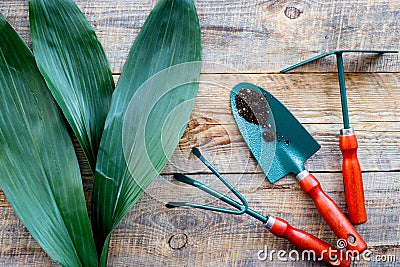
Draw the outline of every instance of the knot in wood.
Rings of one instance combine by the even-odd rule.
[[[290,19],[296,19],[301,15],[302,11],[299,9],[295,7],[289,6],[291,7],[286,7],[285,11],[284,12],[285,16],[289,18]]]
[[[177,250],[181,249],[186,246],[188,237],[187,236],[187,235],[183,233],[179,233],[171,236],[168,242],[169,245],[172,249]]]

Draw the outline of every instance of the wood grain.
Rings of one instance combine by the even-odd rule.
[[[196,263],[204,262],[213,266],[271,266],[259,261],[256,254],[261,248],[289,250],[293,248],[285,241],[274,237],[267,233],[262,225],[250,217],[235,216],[188,209],[184,211],[174,210],[164,210],[162,203],[155,203],[153,199],[145,197],[140,200],[146,202],[142,207],[129,214],[114,235],[114,240],[118,240],[115,248],[120,248],[119,244],[123,244],[124,236],[134,231],[134,236],[144,232],[149,233],[142,238],[151,250],[138,246],[134,246],[131,259],[124,258],[121,264],[119,257],[114,258],[116,265],[142,266],[147,265],[159,266],[161,262],[167,266],[191,266],[192,262]],[[276,189],[267,186],[253,193],[246,191],[250,184],[243,183],[237,186],[249,201],[251,207],[265,214],[276,214],[288,220],[293,225],[299,228],[304,229],[324,239],[333,245],[337,240],[313,207],[312,203],[301,191],[298,185],[290,176],[278,183],[282,186],[278,193]],[[381,235],[381,231],[399,231],[398,217],[395,213],[399,204],[399,199],[385,199],[385,190],[399,190],[399,182],[392,176],[394,182],[389,186],[385,185],[385,180],[391,176],[367,174],[367,179],[373,178],[376,182],[377,187],[366,187],[368,208],[369,214],[381,214],[370,219],[368,223],[357,228],[367,241],[375,254],[381,253],[386,250],[375,237]],[[322,174],[321,178],[325,189],[344,210],[344,199],[340,189],[335,189],[337,177],[331,174]],[[178,250],[173,249],[167,244],[172,236],[184,233],[187,237],[187,242],[185,246]],[[385,240],[386,246],[398,246],[398,235],[386,235]],[[319,264],[300,263],[295,266],[324,266]],[[216,179],[209,176],[195,175],[196,179]],[[287,266],[287,263],[280,263],[275,261],[273,266]],[[133,259],[135,254],[148,255],[137,259]],[[176,192],[170,192],[171,198],[175,197]],[[228,179],[235,175],[225,175]],[[192,198],[197,194],[192,190]]]
[[[282,69],[323,52],[339,49],[390,49],[399,50],[400,37],[398,26],[398,11],[400,7],[400,1],[379,0],[341,1],[282,1],[268,0],[264,1],[254,0],[249,1],[235,0],[226,1],[220,0],[196,0],[203,35],[203,61],[219,63],[230,68],[229,72],[244,73],[277,72]],[[75,0],[77,4],[85,14],[96,32],[107,54],[114,73],[120,73],[130,48],[146,18],[156,1],[152,0]],[[399,72],[400,55],[392,55],[354,54],[345,56],[345,69],[350,72]],[[29,41],[28,4],[26,0],[3,0],[0,4],[0,10],[25,39]],[[337,71],[333,56],[303,68],[298,71]],[[220,67],[213,66],[203,71],[210,72],[221,72]]]
[[[207,157],[247,198],[251,207],[265,215],[269,213],[283,217],[296,227],[308,231],[334,245],[338,241],[318,214],[311,200],[304,195],[294,177],[289,175],[273,185],[266,181],[238,131],[230,111],[229,100],[230,89],[239,82],[252,82],[267,89],[284,103],[323,147],[305,165],[315,174],[328,194],[346,211],[341,174],[341,159],[337,137],[342,124],[339,89],[334,57],[329,57],[284,75],[278,74],[279,70],[320,53],[336,49],[400,49],[399,19],[400,1],[379,0],[341,1],[286,1],[196,0],[202,30],[204,67],[199,93],[189,126],[171,160],[161,175],[113,233],[109,261],[110,266],[325,266],[320,263],[305,262],[259,261],[256,253],[263,248],[289,251],[294,248],[287,242],[269,235],[263,225],[248,216],[235,216],[190,209],[166,209],[163,202],[173,200],[195,200],[202,203],[218,204],[205,195],[189,188],[180,186],[171,176],[177,172],[183,172],[220,190],[225,190],[201,163],[188,153],[193,145],[198,146]],[[400,107],[400,55],[348,54],[344,57],[348,92],[350,122],[355,129],[359,140],[359,157],[363,173],[369,222],[356,227],[368,243],[373,255],[397,255],[396,262],[360,261],[353,266],[397,266],[400,259]],[[157,0],[75,0],[92,25],[105,49],[117,82],[128,52],[142,25]],[[19,220],[0,189],[0,266],[57,266],[39,246]],[[0,10],[29,44],[28,0],[2,0]],[[75,138],[74,143],[81,168],[86,199],[90,199],[93,179],[82,151]]]

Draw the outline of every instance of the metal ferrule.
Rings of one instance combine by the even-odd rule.
[[[297,173],[296,179],[297,177],[298,181],[300,181],[306,177],[310,174],[307,170],[305,170],[303,171],[298,174]]]
[[[341,129],[340,131],[340,135],[343,136],[349,136],[354,135],[354,128],[350,128],[346,129]]]
[[[275,217],[274,217],[270,215],[268,217],[267,223],[266,221],[265,227],[269,230],[272,228],[276,220]]]

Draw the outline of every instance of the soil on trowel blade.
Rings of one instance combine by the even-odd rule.
[[[249,122],[255,124],[260,125],[264,128],[268,127],[269,109],[268,102],[263,94],[250,89],[241,89],[236,95],[235,100],[239,115]]]
[[[269,114],[270,112],[268,103],[264,95],[253,90],[244,88],[237,93],[235,97],[235,101],[238,111],[239,115],[249,122],[254,124],[259,125],[263,128],[272,127],[268,124]],[[276,133],[270,130],[266,130],[263,134],[264,141],[271,142],[276,139]]]
[[[270,130],[267,130],[263,132],[263,137],[265,141],[270,142],[274,141],[276,138],[276,133]]]

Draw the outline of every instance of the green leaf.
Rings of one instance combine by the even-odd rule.
[[[97,161],[93,199],[92,225],[99,255],[102,251],[102,265],[105,265],[110,233],[138,200],[147,186],[155,179],[164,167],[179,141],[190,115],[197,92],[200,73],[201,47],[201,36],[199,23],[194,3],[190,0],[160,0],[151,12],[131,49],[113,96],[110,112],[107,118]]]
[[[93,171],[95,167],[99,144],[111,102],[111,98],[114,87],[113,77],[104,51],[95,34],[85,17],[72,0],[29,0],[30,23],[34,53],[39,68],[47,84],[79,141]]]
[[[97,257],[84,197],[78,163],[70,137],[63,122],[62,116],[36,65],[33,55],[24,42],[0,13],[0,148],[1,152],[0,163],[0,185],[16,213],[32,235],[44,249],[55,261],[64,266],[97,266]]]

